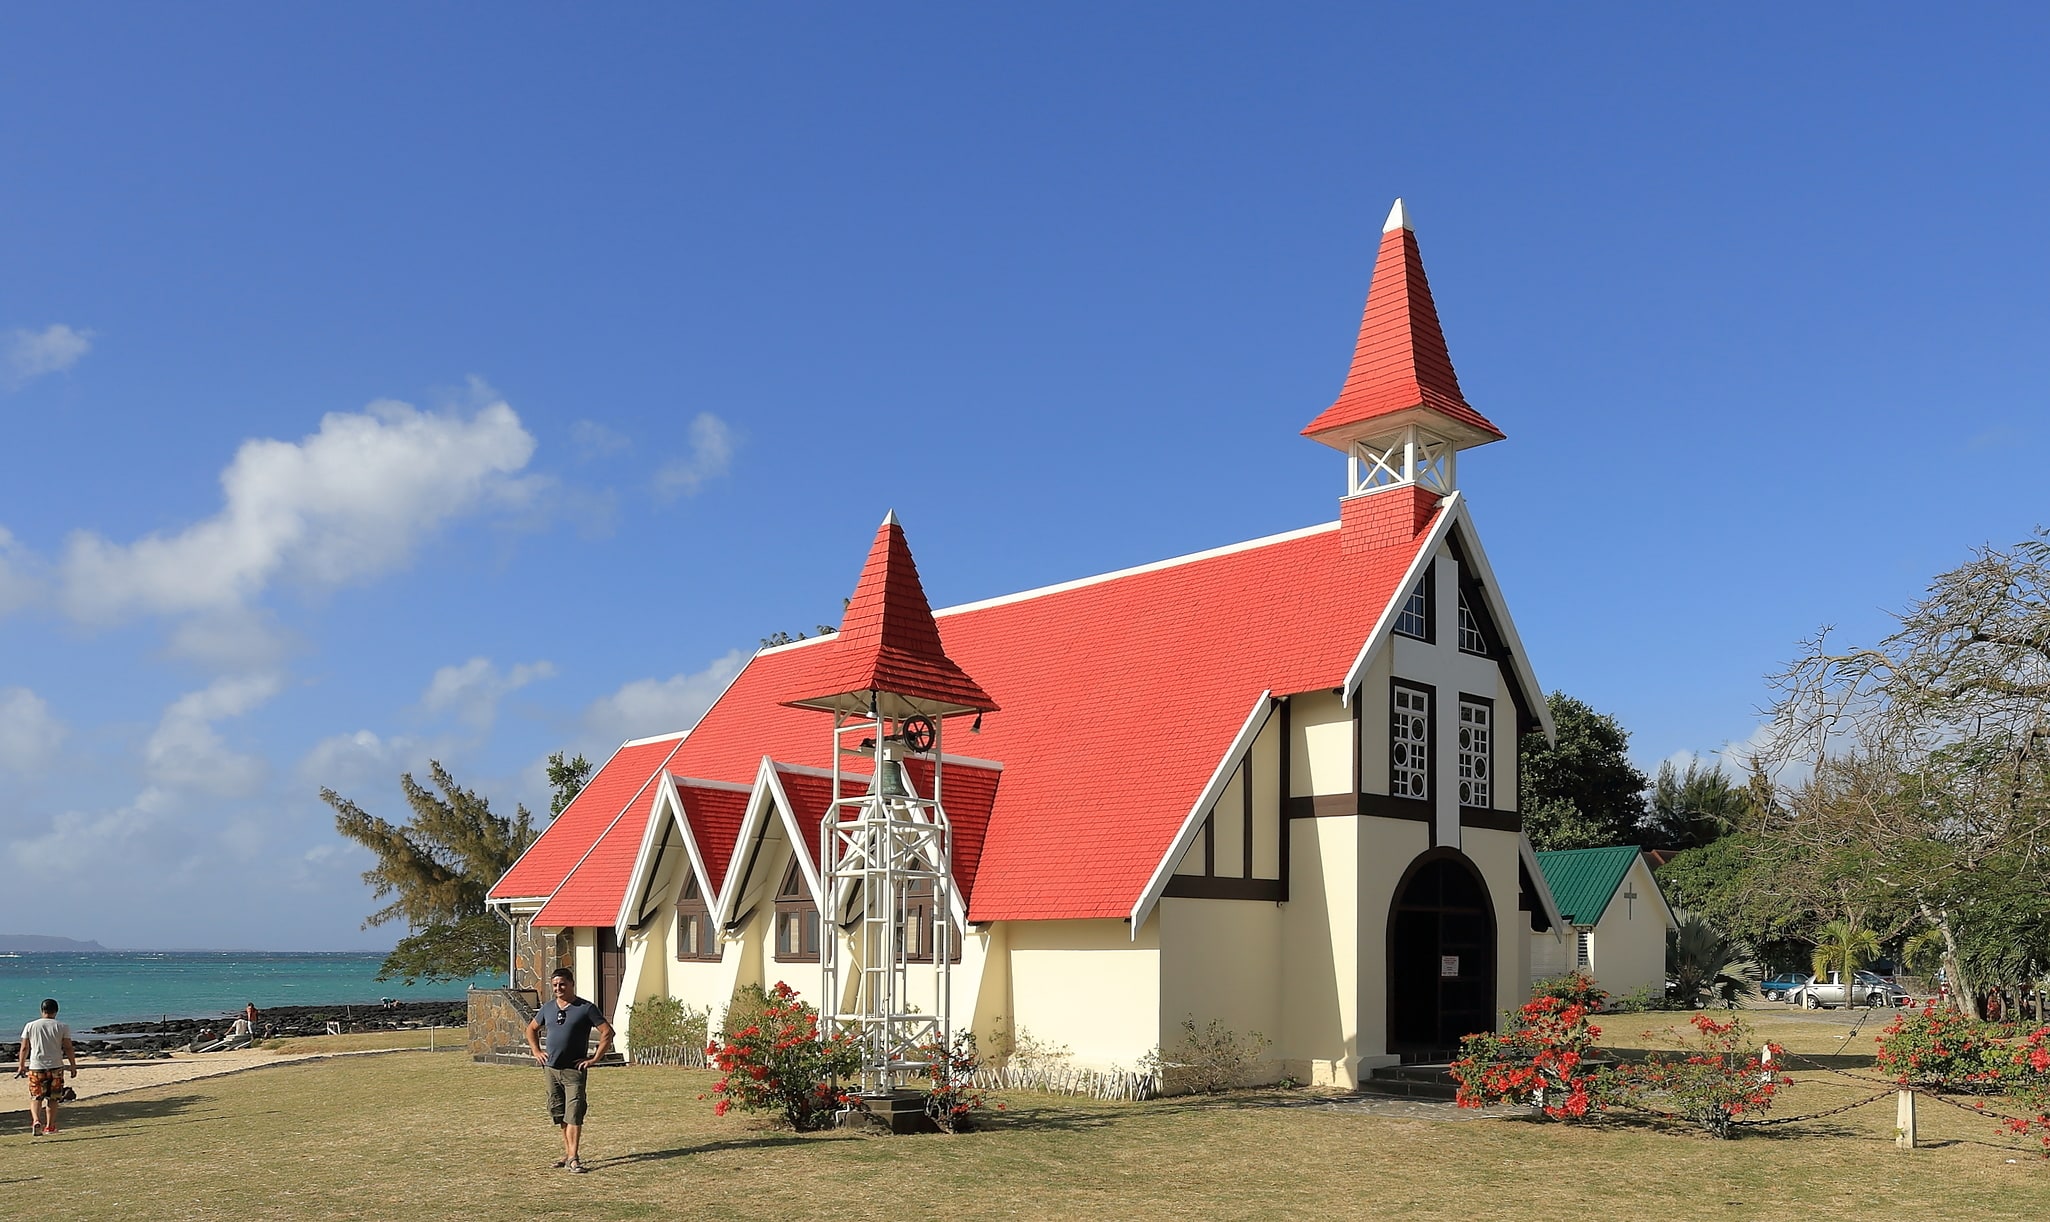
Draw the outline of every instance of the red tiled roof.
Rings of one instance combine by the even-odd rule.
[[[890,693],[921,702],[984,711],[998,708],[985,691],[946,655],[903,531],[892,512],[880,526],[839,630],[825,647],[829,659],[787,698],[790,702],[858,709],[869,708],[867,699],[834,701],[858,693]]]
[[[572,802],[543,831],[541,835],[489,891],[492,899],[551,897],[585,855],[635,802],[644,807],[653,799],[652,780],[681,742],[681,734],[623,745],[597,770]],[[646,821],[644,816],[633,830],[635,845],[628,853],[628,869]],[[614,895],[615,914],[620,895]]]
[[[951,831],[954,883],[963,900],[972,900],[989,824],[1003,774],[999,768],[964,762],[948,762],[945,767],[941,803]],[[919,794],[931,794],[933,767],[929,760],[914,758],[904,762],[914,788]]]
[[[1341,530],[1327,527],[1033,594],[943,611],[936,618],[949,655],[1004,695],[1005,710],[986,716],[983,733],[970,738],[957,718],[946,725],[945,750],[1003,762],[969,896],[971,921],[1127,916],[1259,694],[1326,690],[1340,683],[1418,551],[1423,533],[1354,551],[1341,550]],[[750,778],[764,752],[780,760],[827,764],[832,747],[829,717],[783,705],[788,692],[823,690],[817,678],[832,665],[828,639],[759,653],[687,737],[672,766],[697,776]],[[1397,492],[1364,500],[1412,505]]]
[[[708,877],[699,881],[709,903],[723,883],[750,797],[749,792],[699,784],[683,777],[675,777],[676,783],[693,839],[703,859]]]
[[[1499,439],[1505,435],[1465,401],[1452,365],[1413,232],[1403,223],[1384,232],[1348,376],[1336,401],[1301,431],[1310,437],[1421,406]]]

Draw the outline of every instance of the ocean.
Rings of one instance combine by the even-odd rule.
[[[76,1031],[168,1017],[212,1017],[240,1011],[250,1001],[260,1009],[284,1005],[373,1004],[386,997],[409,1001],[460,999],[470,983],[486,986],[503,984],[503,975],[490,975],[467,981],[406,985],[374,979],[384,955],[358,952],[105,952],[51,952],[0,953],[0,1039],[13,1039],[16,1027],[35,1017],[42,997],[55,997],[60,1003],[60,1017]]]

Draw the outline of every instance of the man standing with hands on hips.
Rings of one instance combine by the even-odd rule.
[[[557,968],[550,977],[551,998],[544,1002],[526,1030],[527,1041],[538,1064],[545,1066],[549,1081],[549,1108],[552,1120],[562,1130],[565,1155],[552,1166],[580,1173],[587,1171],[579,1157],[581,1130],[586,1113],[586,1082],[588,1069],[611,1051],[613,1028],[594,1004],[575,995],[573,973],[567,968]],[[595,1029],[600,1041],[596,1053],[589,1051],[589,1037]]]

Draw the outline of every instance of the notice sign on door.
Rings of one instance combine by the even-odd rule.
[[[1460,973],[1460,957],[1455,955],[1441,956],[1440,978],[1457,978]]]

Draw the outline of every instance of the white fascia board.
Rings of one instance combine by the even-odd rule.
[[[1534,855],[1534,849],[1526,833],[1518,832],[1518,851],[1523,870],[1531,880],[1540,900],[1551,931],[1556,941],[1562,941],[1567,922],[1556,906],[1556,902],[1544,873]]]
[[[1141,925],[1161,896],[1176,867],[1191,845],[1203,821],[1272,714],[1276,705],[1270,688],[1260,693],[1240,730],[1218,763],[1209,781],[1199,794],[1176,836],[1161,859],[1129,915],[1130,936],[1134,941]]]
[[[626,812],[632,809],[635,804],[647,790],[648,786],[645,780],[627,802],[605,825],[591,840],[569,869],[564,872],[556,884],[556,889],[577,871],[588,857],[590,853]],[[544,828],[542,834],[535,839],[520,855],[501,877],[501,880],[512,872],[523,858],[535,848],[553,827],[557,825],[563,815],[567,815],[570,809],[574,807],[577,801],[582,799],[588,788],[588,783],[572,801],[548,828]],[[620,752],[629,746],[664,741],[669,736],[661,736],[656,738],[623,742],[592,775],[594,779],[615,759]],[[683,742],[683,735],[677,735],[675,744],[657,767],[656,775],[665,775],[668,763]],[[554,895],[551,890],[549,899]]]
[[[1134,576],[1291,541],[1339,529],[1341,522],[1329,522],[1171,558],[991,598],[933,610],[936,619],[1044,597]]]
[[[1510,654],[1512,666],[1518,679],[1524,686],[1548,742],[1556,742],[1556,729],[1545,692],[1534,671],[1513,622],[1499,583],[1496,579],[1479,536],[1479,532],[1462,497],[1459,507],[1467,529],[1462,536],[1469,566],[1475,571],[1495,626]]]
[[[680,791],[673,777],[664,771],[652,804],[652,809],[615,925],[616,936],[624,940],[632,923],[632,919],[653,882],[653,865],[657,850],[669,826],[674,826],[680,835],[692,872],[701,882],[701,891],[712,892],[711,886],[702,882],[706,877],[704,862],[690,825]],[[714,893],[707,897],[708,908],[716,897]],[[747,788],[722,784],[720,788]]]
[[[1409,591],[1413,589],[1442,547],[1456,517],[1463,516],[1464,502],[1462,494],[1456,490],[1443,498],[1434,524],[1419,547],[1403,577],[1389,597],[1368,637],[1361,647],[1341,686],[1341,701],[1349,707],[1372,657],[1388,639]]]
[[[741,872],[746,869],[749,846],[759,833],[764,811],[781,789],[774,783],[774,763],[764,754],[758,766],[755,783],[750,787],[751,796],[744,814],[726,876],[709,905],[716,925],[723,930],[729,918],[726,908],[740,882]]]

